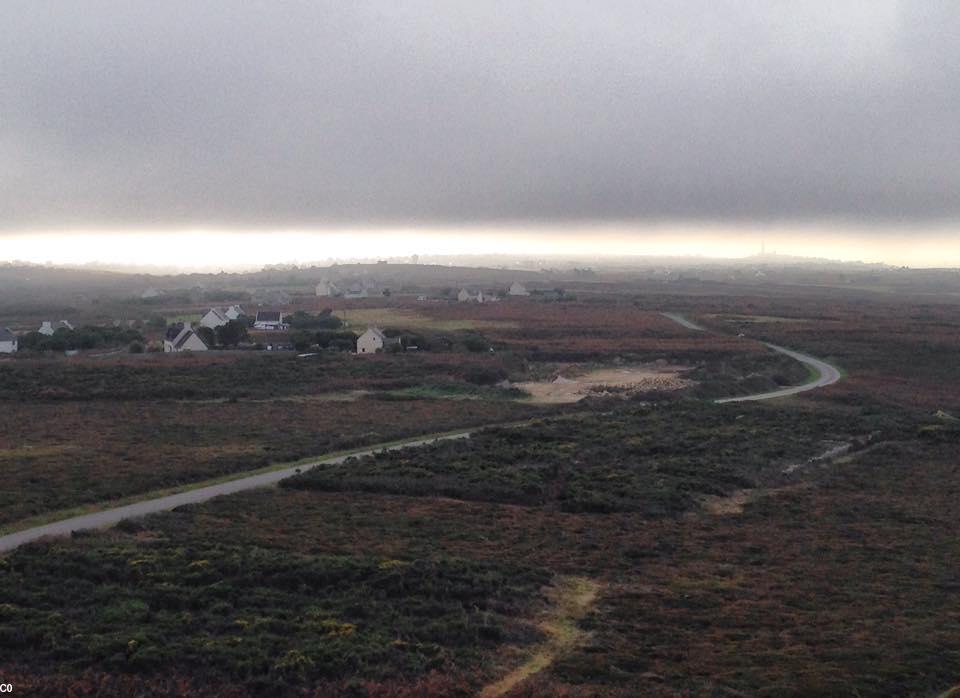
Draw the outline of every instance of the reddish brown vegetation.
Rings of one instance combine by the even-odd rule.
[[[462,400],[413,400],[391,402],[369,399],[336,402],[306,399],[289,399],[266,402],[190,402],[184,401],[19,403],[12,409],[0,411],[0,463],[4,476],[0,491],[0,522],[11,522],[42,512],[102,501],[260,467],[268,464],[436,431],[508,421],[540,413],[542,408],[506,401]]]

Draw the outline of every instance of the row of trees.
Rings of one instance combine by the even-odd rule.
[[[143,342],[144,338],[137,329],[108,326],[88,326],[75,329],[60,328],[52,335],[47,335],[34,331],[21,336],[19,340],[19,347],[21,351],[53,351],[84,350],[105,347],[125,346],[135,342]]]

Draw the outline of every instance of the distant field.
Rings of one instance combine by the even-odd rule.
[[[385,307],[381,308],[354,308],[347,310],[338,310],[335,314],[346,322],[351,330],[361,332],[368,327],[395,328],[399,329],[448,331],[473,330],[487,328],[507,328],[516,327],[517,323],[513,321],[467,317],[448,319],[439,319],[410,308]]]
[[[809,319],[803,318],[764,315],[727,315],[722,318],[725,321],[733,323],[737,322],[748,323],[802,323],[809,322]],[[718,316],[712,315],[707,315],[706,318],[715,318]]]
[[[240,355],[225,357],[121,357],[114,361],[15,361],[0,368],[0,404],[9,407],[0,411],[0,519],[4,524],[51,511],[113,499],[261,467],[268,464],[432,432],[518,419],[543,413],[544,408],[510,401],[496,391],[466,381],[473,371],[504,371],[497,356],[463,357],[442,356],[378,357],[333,356],[300,360],[293,356]],[[469,400],[444,399],[453,395],[469,395]]]

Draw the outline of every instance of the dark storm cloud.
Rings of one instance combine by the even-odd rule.
[[[195,2],[9,0],[0,6],[0,227],[7,230],[80,226],[177,227],[195,225],[266,227],[422,222],[637,220],[918,222],[955,219],[960,213],[960,4],[944,2],[718,0],[653,2],[415,2]]]

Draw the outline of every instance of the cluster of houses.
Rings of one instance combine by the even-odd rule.
[[[203,340],[192,327],[190,323],[169,327],[164,343],[164,352],[205,351],[210,349]],[[241,306],[235,305],[224,309],[218,308],[211,308],[199,321],[198,325],[214,330],[225,325],[232,320],[237,320],[246,315]],[[284,321],[282,311],[257,311],[253,325],[253,329],[268,331],[280,331],[288,329],[288,325]]]
[[[17,335],[12,332],[9,328],[0,328],[0,354],[17,352],[19,347],[19,341]],[[59,329],[74,330],[74,326],[68,320],[59,320],[57,321],[42,321],[41,325],[37,330],[37,332],[46,336],[53,336]]]
[[[341,297],[347,299],[352,299],[367,298],[371,296],[371,292],[367,286],[362,284],[352,285],[341,289],[337,284],[325,276],[315,285],[315,295],[318,297]]]
[[[481,290],[473,292],[465,288],[461,288],[458,293],[457,298],[458,302],[474,302],[481,303],[498,301],[501,299],[495,293],[489,292],[485,293]],[[530,294],[523,284],[514,281],[511,285],[507,293],[510,296],[529,296]]]
[[[315,286],[315,296],[320,297],[339,297],[347,299],[369,298],[372,294],[368,287],[364,285],[355,285],[343,288],[327,277],[323,277]],[[482,303],[499,301],[498,293],[483,290],[471,291],[465,288],[461,288],[458,293],[457,298],[459,302],[475,302]],[[507,293],[510,296],[529,296],[530,294],[523,284],[515,281],[510,287]],[[428,300],[426,295],[419,295],[416,300],[421,301]]]
[[[41,334],[48,336],[53,336],[58,329],[74,330],[74,326],[69,322],[65,320],[60,320],[58,321],[43,321],[40,328],[37,331]]]
[[[201,319],[199,324],[214,330],[218,327],[225,325],[231,320],[236,320],[245,314],[241,306],[237,305],[233,305],[225,309],[215,308],[211,308]]]

